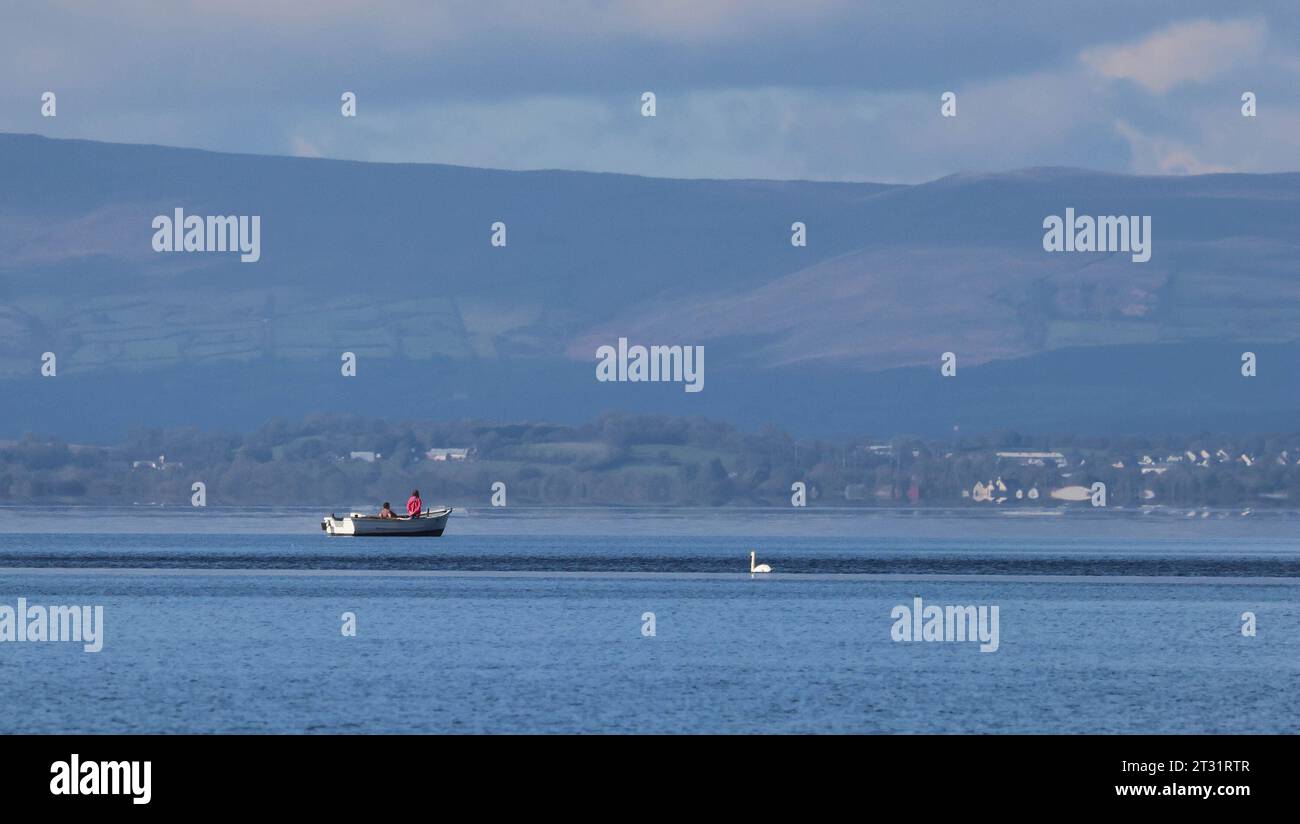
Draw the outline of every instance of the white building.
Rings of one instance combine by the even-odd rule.
[[[1052,451],[1000,451],[995,453],[998,459],[1012,461],[1021,465],[1032,466],[1044,466],[1049,462],[1053,463],[1058,467],[1065,467],[1067,463],[1063,453]]]
[[[463,461],[467,459],[469,454],[469,449],[465,448],[439,448],[435,447],[428,450],[425,454],[427,460],[440,462],[449,461]]]

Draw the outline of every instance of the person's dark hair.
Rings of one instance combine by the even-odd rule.
[[[382,506],[382,508],[386,509],[390,509],[392,507],[391,506],[390,502],[384,502]]]
[[[414,490],[413,489],[412,495],[415,497],[419,497],[420,494],[418,489]]]

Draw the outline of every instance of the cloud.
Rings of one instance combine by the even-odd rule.
[[[296,157],[317,158],[324,157],[321,149],[311,142],[299,136],[295,136],[291,142],[290,153]]]
[[[942,86],[926,92],[881,92],[845,89],[826,90],[791,87],[717,88],[659,95],[656,118],[640,117],[638,96],[553,95],[479,101],[459,101],[415,109],[361,103],[363,114],[344,120],[332,108],[283,124],[286,145],[270,150],[280,154],[306,140],[328,157],[388,162],[433,162],[511,169],[559,168],[656,176],[917,182],[965,171],[997,171],[1028,166],[1071,165],[1112,167],[1126,159],[1126,145],[1108,122],[1077,102],[1094,94],[1087,79],[1076,73],[1041,73],[957,87],[959,116],[946,119],[939,114]]]
[[[1154,94],[1163,94],[1184,83],[1203,83],[1237,66],[1257,60],[1267,41],[1267,27],[1261,19],[1222,21],[1199,20],[1177,23],[1133,43],[1117,46],[1104,46],[1087,49],[1081,55],[1082,62],[1110,80],[1131,80]]]
[[[1172,139],[1145,134],[1127,122],[1119,121],[1115,129],[1127,140],[1132,152],[1131,169],[1142,173],[1176,175],[1203,174],[1233,171],[1232,166],[1202,161],[1191,147]]]
[[[969,115],[971,129],[939,117],[939,95],[770,87],[766,88],[720,88],[659,95],[657,117],[641,118],[639,96],[546,95],[494,101],[461,101],[415,110],[372,106],[354,120],[319,114],[287,125],[282,131],[321,148],[324,155],[387,162],[418,161],[512,169],[560,168],[591,171],[610,171],[659,177],[911,181],[947,174],[955,157],[965,166],[1001,147],[1029,147],[1041,129],[1063,129],[1067,120],[1038,113],[1035,125],[1022,128],[1023,140],[1006,140],[985,132],[1006,123],[998,114]],[[1014,152],[999,153],[999,161],[1014,162]],[[993,102],[1008,102],[993,94]]]
[[[950,174],[1063,164],[1112,171],[1293,170],[1300,155],[1300,99],[1292,92],[1300,77],[1300,21],[1285,2],[1254,2],[1236,18],[1216,19],[1212,0],[1096,0],[1090,13],[1062,27],[1058,8],[1028,1],[998,16],[997,25],[936,0],[875,4],[830,0],[791,4],[777,0],[561,0],[545,5],[519,0],[375,0],[366,9],[351,0],[234,0],[222,5],[183,0],[162,8],[145,0],[53,1],[0,24],[0,131],[260,153],[396,162],[437,162],[512,169],[562,168],[675,177],[720,177],[917,182]],[[1240,92],[1257,92],[1261,116],[1247,120],[1238,115]],[[59,117],[41,118],[38,98],[45,89],[59,93]],[[959,94],[958,118],[939,117],[939,94],[950,89]],[[359,117],[342,118],[338,98],[343,89],[358,93]],[[658,93],[658,118],[639,117],[639,97],[647,89]],[[1125,19],[1128,35],[1116,36],[1115,19]]]
[[[64,16],[116,21],[127,29],[143,27],[163,35],[179,14],[192,25],[211,32],[269,34],[285,44],[306,45],[328,38],[341,44],[354,37],[373,46],[428,55],[431,43],[441,51],[471,39],[476,45],[520,34],[543,42],[560,43],[573,39],[643,39],[664,43],[688,44],[733,41],[758,34],[824,27],[865,15],[851,0],[704,0],[558,0],[542,3],[531,0],[374,0],[361,5],[354,0],[227,0],[217,6],[206,0],[173,0],[166,12],[149,0],[113,0],[89,6],[76,0],[53,0]],[[887,18],[888,10],[876,10],[871,16]]]

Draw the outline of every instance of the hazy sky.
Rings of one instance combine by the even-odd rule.
[[[1300,170],[1300,7],[1296,3],[1100,0],[1089,2],[841,2],[837,0],[586,0],[499,2],[180,0],[174,2],[47,0],[0,5],[0,131],[361,160],[438,162],[517,169],[565,168],[679,177],[746,177],[915,182],[951,174],[1057,164],[1142,173]],[[359,117],[345,120],[339,110],[342,91],[357,93]],[[1248,89],[1258,95],[1259,117],[1242,118],[1240,97]],[[939,117],[940,94],[958,94],[958,117]],[[58,93],[58,117],[39,116],[43,91]],[[640,117],[640,94],[657,93],[658,117]]]

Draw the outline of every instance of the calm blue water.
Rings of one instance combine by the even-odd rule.
[[[77,644],[0,643],[0,732],[362,731],[585,732],[1297,732],[1300,722],[1300,519],[1293,516],[1072,515],[1065,517],[1001,518],[938,513],[526,511],[456,513],[443,539],[329,539],[318,531],[319,514],[270,509],[247,515],[218,510],[87,509],[44,513],[0,510],[0,604],[103,604],[105,649],[89,655]],[[892,642],[890,609],[920,596],[929,605],[999,605],[1000,649],[982,654],[976,644]],[[777,572],[753,578],[747,573],[750,548]],[[1242,637],[1240,615],[1256,613],[1258,636]],[[340,634],[343,612],[357,614],[357,637]],[[641,634],[646,612],[655,613],[655,636]]]

